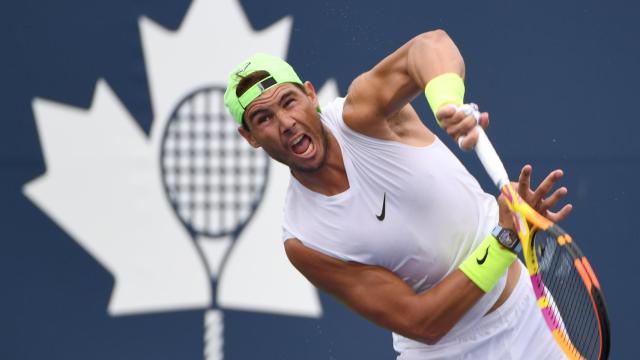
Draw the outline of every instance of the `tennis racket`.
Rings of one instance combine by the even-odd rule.
[[[483,129],[477,125],[479,136],[475,147],[475,151],[485,169],[495,184],[505,197],[512,213],[523,251],[523,255],[537,301],[543,317],[556,342],[569,359],[607,359],[610,348],[610,328],[604,299],[598,279],[588,261],[569,234],[529,206],[518,194],[511,185],[506,171],[498,155]],[[469,105],[463,105],[458,110],[475,116],[478,122],[480,114],[477,109]]]
[[[188,95],[176,106],[165,128],[161,146],[161,169],[165,192],[177,216],[190,233],[203,260],[212,278],[212,297],[215,307],[204,314],[205,342],[204,357],[208,360],[221,360],[223,356],[223,313],[215,308],[217,278],[232,244],[253,215],[263,195],[267,181],[269,160],[264,152],[253,148],[237,135],[236,124],[224,108],[223,101],[224,87],[206,87],[195,91]]]

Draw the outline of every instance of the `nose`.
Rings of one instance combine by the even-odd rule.
[[[283,134],[287,134],[291,132],[294,128],[296,124],[296,120],[294,118],[287,114],[283,112],[281,112],[278,117],[279,119],[281,131]]]

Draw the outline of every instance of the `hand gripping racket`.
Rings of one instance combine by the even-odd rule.
[[[569,359],[607,359],[610,348],[610,335],[609,322],[603,296],[599,282],[588,261],[569,234],[533,209],[521,198],[511,185],[506,171],[498,155],[483,129],[477,125],[479,136],[475,148],[475,152],[494,183],[505,197],[512,213],[523,251],[523,255],[530,277],[539,308],[554,339]],[[458,110],[475,116],[478,121],[480,113],[470,105],[463,105]]]

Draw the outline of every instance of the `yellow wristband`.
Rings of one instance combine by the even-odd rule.
[[[515,253],[503,247],[493,235],[488,235],[476,249],[472,252],[470,256],[463,261],[459,267],[462,272],[482,290],[486,293],[492,290],[495,285],[511,264],[516,260],[517,256]]]
[[[438,110],[443,106],[448,104],[461,105],[464,103],[464,97],[465,87],[462,79],[457,73],[445,73],[435,77],[428,82],[425,88],[425,95],[435,117]],[[440,123],[436,116],[436,120],[440,126]]]

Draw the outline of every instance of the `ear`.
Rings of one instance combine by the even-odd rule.
[[[312,83],[308,81],[305,81],[303,85],[305,90],[306,94],[312,102],[314,107],[315,108],[319,108],[319,102],[316,91]]]
[[[242,126],[238,128],[239,135],[240,134],[252,147],[256,148],[260,148],[260,144],[256,141],[255,137],[247,130],[243,127]]]

